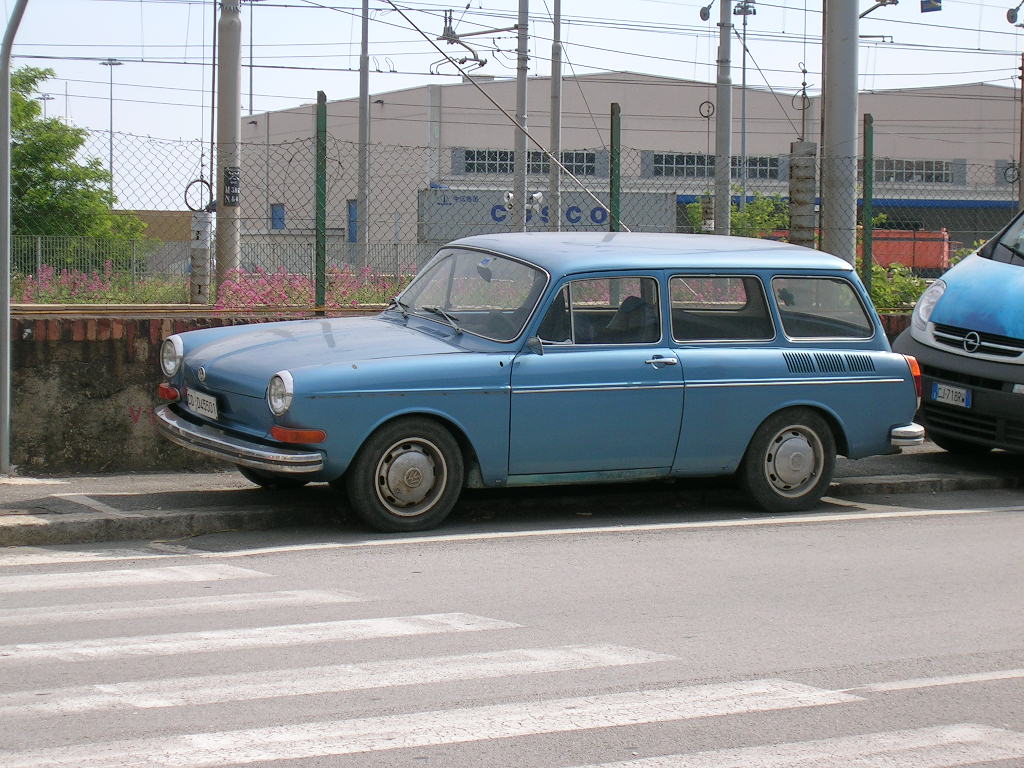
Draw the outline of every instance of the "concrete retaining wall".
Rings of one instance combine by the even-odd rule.
[[[159,437],[154,426],[153,408],[159,404],[154,391],[162,379],[157,360],[161,342],[171,334],[201,328],[266,321],[262,317],[182,317],[170,319],[134,317],[15,316],[12,326],[12,460],[22,475],[49,475],[207,468],[221,464],[182,449]],[[909,315],[882,317],[891,339],[907,325]],[[356,311],[353,315],[374,314]]]

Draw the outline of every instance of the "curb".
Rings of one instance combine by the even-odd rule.
[[[311,522],[318,517],[285,509],[256,508],[247,510],[169,511],[42,513],[31,510],[0,510],[0,547],[76,544],[134,540],[170,540],[228,531],[263,530]],[[840,498],[907,493],[934,493],[965,490],[986,490],[1012,488],[1020,486],[1018,478],[971,474],[922,474],[918,475],[885,475],[841,478],[833,482],[827,495]],[[682,496],[700,504],[709,491],[696,487],[669,491],[652,489],[651,494],[645,494],[645,504],[678,507]],[[555,507],[564,509],[585,504],[592,507],[594,499],[570,493],[547,499],[519,499],[516,503],[521,508]],[[492,503],[505,504],[500,498],[492,501],[477,495],[469,504],[485,514]],[[613,497],[605,499],[611,507],[623,506],[623,500]]]

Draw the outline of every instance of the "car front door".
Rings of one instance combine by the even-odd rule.
[[[509,476],[648,470],[650,475],[666,474],[672,464],[679,434],[683,400],[683,382],[678,357],[665,343],[662,293],[654,276],[612,276],[574,280],[562,286],[550,302],[537,331],[540,342],[515,357],[512,374]]]

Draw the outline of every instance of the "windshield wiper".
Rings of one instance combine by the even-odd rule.
[[[459,326],[456,318],[452,314],[437,306],[427,306],[425,305],[418,308],[422,310],[439,316],[446,320],[457,333],[462,333],[462,330]]]
[[[410,306],[396,297],[392,297],[387,305],[387,309],[398,308],[404,319],[408,319]]]

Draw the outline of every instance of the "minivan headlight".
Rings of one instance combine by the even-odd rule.
[[[946,290],[946,285],[943,280],[939,279],[934,281],[922,295],[914,307],[912,315],[912,325],[916,330],[925,331],[934,309]]]
[[[293,378],[288,371],[284,370],[273,375],[268,383],[267,397],[268,405],[272,413],[276,416],[280,416],[287,412],[293,400],[294,388]]]
[[[169,378],[174,376],[180,368],[183,357],[183,345],[180,335],[172,335],[163,342],[160,352],[160,366],[165,376]]]

